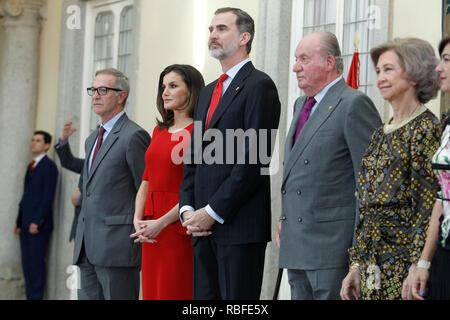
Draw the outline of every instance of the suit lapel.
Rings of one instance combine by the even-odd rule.
[[[294,165],[305,149],[309,144],[314,136],[323,124],[338,107],[341,100],[341,93],[345,85],[344,80],[341,80],[331,87],[323,99],[316,107],[313,113],[305,124],[300,133],[297,141],[288,154],[286,161],[283,177],[283,183],[284,183]],[[292,143],[288,146],[292,146],[293,136],[295,134],[296,126],[292,125],[289,132],[290,140],[287,139],[287,143]],[[298,119],[301,107],[295,115]],[[303,102],[303,106],[306,99],[306,97]],[[295,124],[299,123],[297,119]]]
[[[34,176],[38,169],[42,167],[41,165],[48,160],[45,158],[48,158],[46,154],[35,166],[33,170],[30,170],[31,164],[31,162],[27,167],[27,171],[26,178],[28,179]]]
[[[89,166],[89,162],[90,156],[93,151],[93,146],[94,148],[95,141],[98,135],[99,129],[95,130],[97,131],[92,132],[85,142],[85,150],[86,158],[84,162],[83,174],[84,176],[84,182],[87,182],[90,176],[89,171],[90,173]]]
[[[302,110],[307,99],[306,96],[298,99],[295,103],[294,108],[294,112],[290,128],[287,135],[285,145],[285,154],[284,158],[287,165],[287,159],[288,161],[293,146],[293,142],[296,130],[298,124],[301,111]]]
[[[92,168],[89,175],[88,182],[93,176],[103,159],[119,137],[120,131],[123,125],[128,119],[127,115],[123,114],[117,121],[111,131],[103,142],[101,147],[95,159],[92,164]],[[98,136],[98,130],[97,133]],[[92,145],[93,148],[93,142]],[[94,141],[95,143],[95,138]]]
[[[32,172],[34,172],[42,163],[47,156],[45,155],[35,166]]]
[[[245,84],[245,80],[248,76],[254,69],[253,63],[248,62],[241,68],[232,81],[229,86],[227,90],[220,100],[220,101],[212,117],[210,122],[209,127],[210,128],[214,127],[218,121],[226,111],[237,94],[241,91]],[[210,97],[210,99],[212,95],[212,91]],[[208,112],[206,109],[206,113]],[[209,110],[209,103],[208,108]]]
[[[217,80],[206,87],[205,88],[205,94],[201,97],[203,97],[201,102],[200,100],[196,107],[199,108],[198,115],[200,121],[201,119],[203,126],[203,130],[206,130],[205,129],[209,107],[213,92],[218,80]]]
[[[97,130],[91,133],[91,134],[87,139],[85,144],[86,154],[86,160],[89,160],[90,156],[90,155],[93,151],[93,146],[94,148],[95,141],[98,135],[99,129],[97,129]],[[90,165],[86,164],[90,161],[85,161],[85,169]],[[85,170],[86,174],[89,171]]]

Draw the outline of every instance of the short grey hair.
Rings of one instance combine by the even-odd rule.
[[[120,71],[114,68],[105,68],[107,69],[98,70],[95,75],[96,76],[100,74],[105,74],[114,76],[116,79],[116,88],[126,92],[127,96],[124,101],[123,105],[125,106],[126,103],[129,96],[130,90],[130,86],[128,77],[127,77]]]
[[[415,92],[418,101],[423,104],[436,97],[440,87],[440,77],[438,73],[435,69],[439,62],[436,56],[433,48],[430,43],[424,40],[416,38],[395,38],[394,40],[383,43],[371,49],[370,54],[375,67],[376,67],[380,56],[387,51],[393,51],[398,56],[401,67],[405,70],[405,74],[407,79],[416,83]]]
[[[237,18],[236,19],[236,24],[239,30],[240,34],[247,32],[249,33],[251,37],[246,46],[247,53],[250,54],[255,33],[255,26],[254,21],[250,15],[246,12],[241,9],[237,8],[227,7],[223,7],[225,8],[220,8],[215,11],[215,15],[222,13],[231,12],[235,14]]]
[[[320,30],[313,32],[322,36],[321,41],[321,51],[323,52],[324,56],[328,55],[332,55],[335,59],[335,71],[339,74],[343,74],[344,67],[343,60],[339,43],[336,36],[332,33],[328,31],[323,30]]]

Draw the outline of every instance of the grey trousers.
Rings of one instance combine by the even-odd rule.
[[[140,278],[140,274],[139,267],[101,267],[93,265],[87,259],[83,246],[80,257],[78,266],[80,269],[80,282],[81,287],[78,291],[78,300],[139,300]]]
[[[291,300],[340,300],[340,292],[342,281],[348,273],[348,267],[347,268],[316,270],[304,270],[288,269],[288,279],[291,289]]]

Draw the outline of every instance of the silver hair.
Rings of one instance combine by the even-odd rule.
[[[125,106],[127,100],[129,96],[130,90],[130,86],[128,77],[127,77],[120,71],[114,68],[105,68],[107,69],[98,70],[95,75],[96,76],[100,74],[106,74],[114,76],[116,79],[116,88],[126,92],[127,96],[124,101],[123,105]]]
[[[334,34],[328,31],[322,30],[318,30],[313,33],[318,34],[322,36],[321,41],[321,49],[324,55],[332,55],[335,59],[335,70],[338,74],[342,74],[344,69],[343,59],[340,48],[338,40]]]
[[[394,40],[383,43],[371,49],[370,54],[375,67],[376,67],[380,56],[387,51],[393,51],[398,56],[400,64],[405,71],[406,78],[411,81],[415,82],[415,93],[417,98],[420,103],[426,103],[437,96],[440,86],[440,78],[438,73],[435,69],[439,62],[436,56],[433,48],[430,43],[424,40],[416,38],[395,38]]]

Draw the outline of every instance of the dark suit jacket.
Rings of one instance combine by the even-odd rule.
[[[268,75],[255,69],[250,61],[243,66],[232,81],[219,103],[205,134],[221,135],[223,139],[215,139],[211,142],[198,143],[196,136],[200,135],[204,128],[212,94],[217,81],[206,86],[200,93],[194,114],[195,124],[191,139],[191,154],[187,153],[185,160],[183,181],[180,190],[180,208],[186,205],[192,206],[197,210],[209,204],[216,213],[224,220],[224,224],[215,223],[212,228],[212,237],[217,243],[228,244],[238,244],[264,242],[270,241],[271,235],[271,209],[270,176],[261,174],[261,168],[269,166],[263,164],[258,156],[256,164],[249,164],[248,159],[251,152],[259,152],[258,143],[266,141],[266,154],[271,155],[272,151],[267,145],[271,143],[271,138],[265,140],[258,136],[258,141],[247,142],[242,146],[236,146],[232,148],[226,148],[233,138],[227,136],[226,129],[256,130],[263,129],[278,129],[280,113],[280,104],[276,87]],[[211,164],[193,162],[200,155],[210,154],[216,156],[219,161]],[[244,149],[246,159],[245,164],[237,164],[237,159]],[[214,145],[218,148],[214,151],[210,152]],[[223,146],[223,155],[218,151]],[[233,160],[227,162],[227,157]],[[221,159],[224,164],[220,164]]]
[[[33,171],[29,170],[30,165],[27,166],[24,184],[24,192],[21,200],[19,204],[19,211],[16,223],[19,228],[28,228],[31,223],[34,223],[38,225],[40,231],[47,231],[52,230],[53,226],[52,207],[57,183],[58,171],[55,163],[46,156],[36,165]]]
[[[63,167],[73,172],[80,174],[82,170],[84,162],[84,159],[74,157],[70,147],[69,143],[67,143],[63,145],[62,146],[58,144],[54,147],[57,153],[61,163],[62,167]]]
[[[57,144],[55,147],[56,152],[60,160],[62,167],[63,167],[73,172],[80,174],[82,173],[83,166],[85,159],[77,158],[73,156],[69,143],[62,145]],[[69,238],[69,241],[71,241],[75,238],[78,219],[79,215],[81,211],[81,196],[80,198],[80,205],[75,206],[74,214],[74,218],[73,220]],[[79,185],[80,190],[82,185]]]

